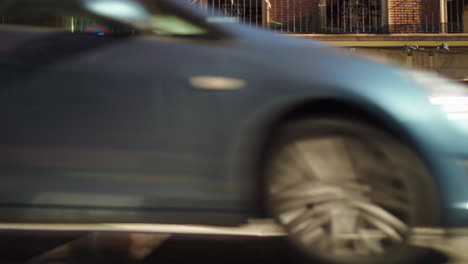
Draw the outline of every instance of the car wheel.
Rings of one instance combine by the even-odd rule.
[[[357,121],[333,118],[296,121],[281,128],[275,135],[266,164],[265,179],[267,206],[272,214],[288,234],[293,246],[310,258],[331,263],[349,264],[366,263],[412,263],[422,256],[426,251],[412,247],[406,243],[411,228],[417,226],[430,226],[438,224],[438,196],[430,173],[417,154],[395,137],[376,127]]]

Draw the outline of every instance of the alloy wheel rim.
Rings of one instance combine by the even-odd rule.
[[[401,244],[405,240],[411,218],[410,201],[403,179],[404,174],[396,167],[386,155],[367,143],[354,137],[342,136],[333,136],[324,138],[300,140],[286,146],[275,155],[273,164],[269,170],[269,183],[268,188],[271,209],[293,240],[304,250],[317,254],[324,251],[329,256],[340,258],[379,255],[385,254],[389,249]]]

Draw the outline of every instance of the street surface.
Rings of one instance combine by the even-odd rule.
[[[1,263],[56,264],[85,264],[94,263],[105,264],[109,263],[116,264],[130,264],[134,263],[149,264],[191,264],[195,263],[212,264],[226,264],[253,263],[258,264],[303,263],[286,250],[287,246],[283,238],[207,236],[193,236],[181,235],[169,237],[164,235],[144,234],[112,233],[28,233],[2,232],[2,240],[0,241]],[[439,264],[445,262],[442,256],[434,253],[420,264]]]

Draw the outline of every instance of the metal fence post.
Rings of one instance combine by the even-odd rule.
[[[440,33],[447,33],[448,31],[448,27],[447,29],[448,23],[448,19],[447,4],[447,0],[440,0]]]
[[[320,0],[319,3],[319,9],[320,25],[320,29],[321,33],[323,33],[326,27],[326,9],[327,3],[326,5],[326,0]]]
[[[462,17],[463,31],[461,32],[468,33],[468,7],[466,1],[467,0],[464,0],[463,3],[463,13]]]
[[[262,26],[266,28],[270,27],[269,26],[269,22],[270,8],[269,1],[265,0],[261,0],[262,2],[262,6],[261,4],[262,10]]]
[[[389,28],[389,9],[390,1],[388,0],[380,0],[381,2],[380,6],[381,8],[381,27],[382,33],[388,33],[390,29]]]

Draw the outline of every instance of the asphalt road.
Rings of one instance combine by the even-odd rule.
[[[161,235],[114,233],[96,233],[92,234],[76,233],[23,233],[3,232],[0,236],[0,263],[55,264],[85,264],[94,263],[105,264],[109,263],[116,264],[131,264],[135,263],[148,264],[191,264],[195,263],[212,264],[250,264],[257,264],[304,263],[287,250],[287,243],[281,238],[234,237],[216,236],[173,236],[169,238]],[[445,262],[444,257],[434,253],[420,264],[439,264]]]

